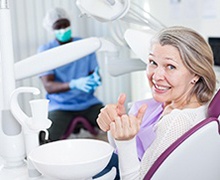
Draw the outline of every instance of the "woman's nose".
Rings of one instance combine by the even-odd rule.
[[[163,68],[158,67],[154,70],[153,75],[153,79],[156,80],[163,80],[165,76],[165,72]]]

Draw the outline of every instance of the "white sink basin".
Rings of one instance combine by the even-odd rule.
[[[112,146],[108,143],[100,140],[88,139],[70,139],[68,140],[62,140],[45,144],[40,146],[35,149],[30,153],[28,158],[32,161],[37,170],[45,176],[61,180],[67,180],[88,179],[92,177],[101,171],[108,163],[114,150]]]

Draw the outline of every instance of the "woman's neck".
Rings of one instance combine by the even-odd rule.
[[[165,115],[165,114],[169,114],[172,110],[177,109],[195,108],[197,108],[201,106],[201,105],[195,96],[191,98],[189,102],[185,101],[187,100],[180,102],[168,102],[164,103],[164,110],[162,114]]]

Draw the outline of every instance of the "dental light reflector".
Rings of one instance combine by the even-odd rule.
[[[96,50],[100,48],[101,44],[100,40],[98,38],[92,37],[63,45],[49,50],[30,57],[16,63],[15,63],[14,67],[15,75],[15,79],[18,80],[25,78],[42,73],[43,72],[53,69],[66,64],[72,62],[81,58],[96,51]]]
[[[147,58],[148,58],[150,46],[150,41],[153,35],[153,34],[149,32],[149,33],[138,30],[131,29],[127,29],[124,35],[124,37],[127,43],[133,51],[137,56],[139,58],[144,62],[146,63]]]
[[[121,18],[126,14],[129,9],[130,5],[130,1],[128,0],[121,1],[119,0],[94,0],[90,1],[86,0],[77,0],[76,3],[83,15],[88,15],[86,16],[92,17],[102,22],[113,21]]]

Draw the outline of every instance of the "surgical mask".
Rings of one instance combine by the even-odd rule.
[[[71,38],[72,32],[70,27],[68,27],[64,29],[55,30],[55,35],[57,39],[61,42],[66,42],[70,40]]]

